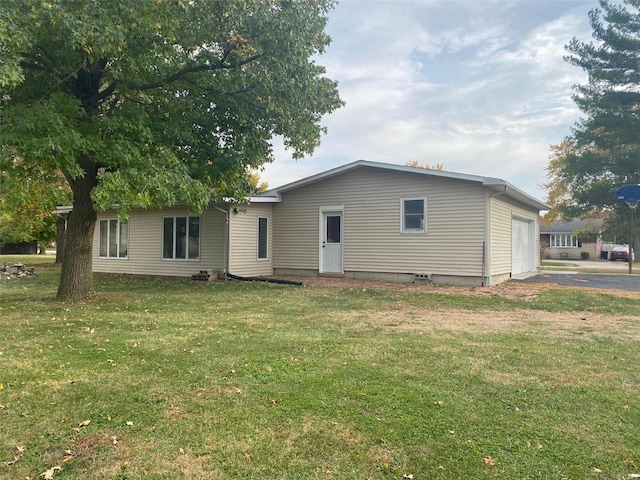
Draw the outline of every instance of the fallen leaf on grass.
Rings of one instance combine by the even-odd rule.
[[[594,473],[602,473],[602,470],[598,468],[594,467],[593,470]]]
[[[485,465],[494,466],[496,462],[492,457],[485,457],[487,458],[483,458],[483,462]]]
[[[542,444],[538,443],[537,445],[536,443],[536,447],[538,450],[542,450],[544,448]],[[531,448],[532,446],[532,444],[530,440],[526,440],[526,444],[528,448]]]
[[[86,420],[78,423],[78,427],[80,427],[80,428],[88,426],[91,422],[91,420]]]
[[[24,447],[20,446],[16,446],[16,453],[13,460],[5,462],[4,462],[7,467],[12,465],[18,461],[19,461],[22,456],[24,455],[25,449]]]
[[[52,480],[54,475],[56,471],[60,471],[63,469],[59,466],[56,466],[51,468],[40,474],[40,477],[44,477],[44,480]]]
[[[630,474],[629,473],[628,478],[636,479],[640,478],[640,474]]]
[[[135,423],[131,421],[127,421],[126,424],[128,426],[133,426],[134,424]]]

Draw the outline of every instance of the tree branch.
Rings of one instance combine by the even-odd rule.
[[[182,79],[189,75],[206,71],[227,70],[238,68],[253,62],[262,57],[262,54],[257,54],[239,62],[232,64],[226,64],[222,63],[215,65],[197,65],[189,67],[186,67],[160,81],[151,83],[137,85],[133,83],[126,83],[125,85],[131,89],[141,91],[155,89]]]
[[[104,89],[101,91],[94,97],[96,102],[100,102],[107,98],[108,97],[113,94],[117,86],[118,81],[114,81]]]

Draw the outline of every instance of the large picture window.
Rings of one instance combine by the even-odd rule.
[[[200,258],[200,217],[194,216],[179,216],[175,217],[165,217],[163,221],[163,259],[174,259],[195,260]]]
[[[99,258],[127,258],[128,254],[128,222],[121,222],[117,219],[106,219],[99,222]]]
[[[576,248],[582,246],[579,238],[570,234],[550,234],[550,247],[572,247]]]
[[[401,200],[401,231],[404,233],[419,233],[426,232],[426,198],[409,198]]]
[[[268,218],[264,217],[258,217],[258,235],[257,256],[258,260],[266,260],[268,257]]]

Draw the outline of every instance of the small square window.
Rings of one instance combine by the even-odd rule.
[[[410,198],[401,200],[401,231],[404,233],[421,233],[426,232],[426,198]]]

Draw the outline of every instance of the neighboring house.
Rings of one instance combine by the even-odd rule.
[[[475,285],[489,285],[536,271],[539,264],[539,211],[549,207],[501,179],[365,161],[357,161],[251,197],[248,205],[216,204],[201,214],[192,214],[184,207],[176,206],[157,211],[134,209],[127,223],[119,222],[114,211],[99,214],[94,239],[93,271],[100,272],[176,276],[190,276],[202,270],[214,270],[242,276],[298,275],[338,275],[347,277],[399,281],[431,280],[436,283]]]
[[[600,258],[602,249],[602,239],[601,235],[603,219],[586,219],[566,222],[558,221],[548,226],[542,225],[540,228],[540,241],[542,248],[544,257],[548,259],[596,259]]]

